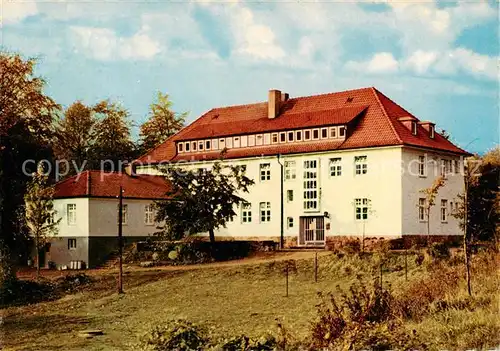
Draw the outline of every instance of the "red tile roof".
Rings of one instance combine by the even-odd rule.
[[[166,194],[169,189],[164,177],[158,176],[144,175],[130,176],[125,173],[121,173],[115,172],[109,173],[98,171],[86,171],[57,183],[56,182],[54,198],[91,197],[98,197],[117,198],[121,185],[123,188],[123,198],[148,199],[163,199],[167,198]]]
[[[427,131],[419,125],[417,135],[413,135],[398,118],[408,116],[416,117],[374,88],[363,88],[355,90],[312,96],[292,98],[281,104],[279,116],[273,119],[267,119],[267,102],[245,105],[216,108],[209,111],[163,143],[142,156],[138,161],[145,163],[154,163],[184,159],[201,160],[213,159],[218,152],[213,151],[181,154],[177,155],[175,141],[211,138],[220,136],[267,132],[288,129],[306,128],[312,126],[343,124],[350,124],[348,136],[344,142],[334,141],[298,142],[294,143],[230,149],[225,158],[237,158],[284,153],[295,153],[383,146],[405,145],[445,151],[461,154],[467,154],[467,152],[457,147],[436,132],[434,139],[430,138]]]

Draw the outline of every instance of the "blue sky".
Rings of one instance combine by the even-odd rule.
[[[156,91],[169,92],[177,112],[190,111],[189,122],[213,107],[264,101],[270,88],[282,89],[293,97],[370,86],[374,86],[423,120],[431,120],[450,133],[455,142],[473,152],[483,152],[499,143],[499,95],[498,74],[499,42],[498,3],[478,1],[465,3],[422,1],[376,1],[368,3],[266,1],[262,2],[227,1],[212,2],[206,1],[175,3],[166,1],[144,2],[17,1],[1,0],[1,44],[5,49],[40,58],[39,72],[48,82],[47,92],[65,107],[78,99],[90,104],[108,98],[120,101],[130,112],[136,125],[144,121]]]

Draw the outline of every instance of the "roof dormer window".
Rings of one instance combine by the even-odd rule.
[[[177,144],[178,148],[178,152],[180,153],[183,152],[183,147],[184,147],[183,143],[179,143]]]
[[[412,133],[413,135],[417,135],[417,125],[416,121],[412,121],[411,123],[411,127]]]
[[[339,127],[339,137],[345,137],[346,132],[346,128],[344,126],[340,126],[342,127]]]

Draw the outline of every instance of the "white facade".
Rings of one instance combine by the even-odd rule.
[[[426,235],[426,223],[419,219],[418,199],[424,197],[420,191],[429,186],[440,173],[441,158],[463,164],[459,156],[397,146],[280,156],[278,161],[278,156],[224,160],[228,163],[246,166],[247,176],[255,181],[248,194],[239,194],[250,203],[251,208],[236,208],[237,217],[225,227],[216,232],[216,236],[241,237],[279,237],[281,228],[280,205],[281,170],[280,163],[284,166],[283,188],[284,232],[285,237],[299,237],[300,225],[303,217],[323,217],[325,236],[360,236],[364,233],[365,237],[400,237],[404,235]],[[450,203],[456,201],[457,194],[462,190],[463,176],[456,174],[447,176],[446,184],[439,192],[431,214],[431,235],[447,235],[460,234],[458,223],[450,214]],[[419,176],[418,156],[425,156],[427,161],[438,159],[437,165],[427,164],[427,176]],[[213,162],[191,162],[182,164],[186,169],[209,168]],[[138,174],[158,174],[154,166],[143,166],[136,169]],[[446,221],[441,220],[441,200],[447,200]],[[311,182],[317,181],[317,189],[309,189]],[[316,175],[309,174],[311,164]],[[261,205],[266,212],[261,215]],[[270,220],[267,222],[268,212],[270,209]],[[356,211],[357,203],[360,208]]]
[[[118,200],[105,198],[70,198],[66,199],[54,199],[55,219],[61,218],[59,229],[58,237],[74,237],[117,236],[118,210]],[[155,223],[150,221],[151,215],[147,216],[148,209],[146,207],[153,204],[154,200],[125,199],[122,204],[126,207],[123,225],[123,236],[147,236],[154,233],[156,228]],[[70,207],[75,206],[76,210],[75,217],[70,213],[74,207]]]

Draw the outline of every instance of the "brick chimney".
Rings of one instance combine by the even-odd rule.
[[[273,90],[269,90],[268,101],[268,117],[269,119],[273,119],[277,117],[279,115],[280,105],[282,99],[281,95],[281,91],[279,90],[271,89]]]

